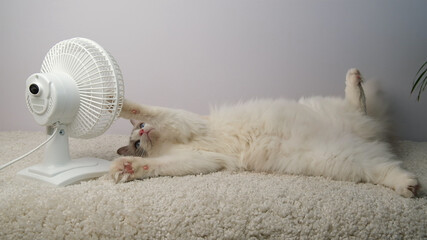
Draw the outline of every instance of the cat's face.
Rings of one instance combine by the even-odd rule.
[[[139,121],[131,120],[133,127],[128,145],[120,148],[116,151],[119,155],[130,156],[134,156],[145,157],[150,156],[154,149],[155,144],[159,139],[159,135],[155,128],[151,125],[147,123]]]

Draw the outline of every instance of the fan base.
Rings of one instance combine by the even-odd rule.
[[[111,162],[106,160],[95,158],[81,158],[79,159],[75,159],[67,162],[67,164],[63,166],[47,166],[44,164],[38,164],[21,170],[18,174],[25,177],[45,182],[58,186],[64,186],[81,182],[81,181],[96,178],[108,173]]]

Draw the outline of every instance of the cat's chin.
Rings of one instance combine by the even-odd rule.
[[[146,150],[151,150],[157,139],[157,137],[156,133],[150,130],[151,131],[148,131],[143,135],[140,137],[141,144],[143,145],[142,147]]]
[[[152,143],[154,137],[155,139],[156,135],[156,130],[155,132],[154,128],[153,128],[149,130],[145,133],[145,135],[148,141]]]
[[[155,131],[155,130],[156,129],[152,128],[150,129],[146,132],[147,136],[151,137],[150,136],[150,134],[154,133],[152,132]]]

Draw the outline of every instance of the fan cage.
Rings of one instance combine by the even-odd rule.
[[[113,56],[106,51],[99,45],[93,41],[82,38],[74,38],[57,43],[48,53],[43,62],[41,70],[42,73],[59,72],[65,73],[71,76],[74,80],[78,89],[80,100],[79,109],[73,121],[68,126],[69,132],[69,136],[79,138],[89,138],[98,136],[105,132],[119,115],[123,104],[124,92],[124,88],[123,77],[119,67]]]

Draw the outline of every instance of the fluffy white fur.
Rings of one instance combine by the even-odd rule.
[[[387,139],[387,125],[384,121],[384,109],[374,89],[368,89],[366,97],[362,85],[362,79],[358,69],[349,69],[346,78],[345,99],[330,97],[321,97],[303,98],[298,101],[291,101],[282,99],[272,100],[254,100],[232,106],[225,106],[212,110],[211,114],[207,117],[179,110],[139,105],[126,100],[120,117],[131,119],[134,126],[129,145],[118,150],[119,154],[128,155],[115,160],[112,164],[110,174],[118,182],[157,176],[173,176],[213,172],[224,169],[231,170],[242,170],[285,173],[328,177],[332,179],[359,182],[367,182],[384,185],[393,189],[402,196],[411,197],[415,195],[419,186],[415,176],[400,167],[400,163],[392,152]]]

